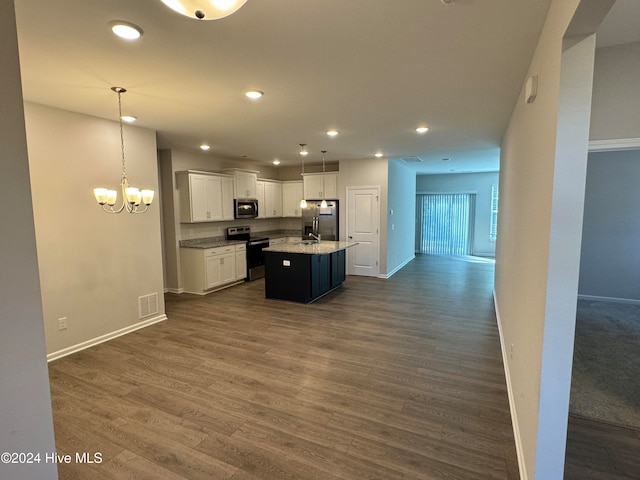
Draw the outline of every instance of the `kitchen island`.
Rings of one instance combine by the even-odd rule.
[[[263,249],[265,264],[265,294],[266,298],[286,300],[304,303],[310,303],[341,286],[346,277],[346,249],[355,246],[356,242],[321,241],[320,243],[312,243],[304,242],[280,244]]]

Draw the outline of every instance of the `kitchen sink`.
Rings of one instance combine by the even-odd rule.
[[[319,243],[315,240],[303,240],[305,241],[297,242],[296,245],[309,245]]]

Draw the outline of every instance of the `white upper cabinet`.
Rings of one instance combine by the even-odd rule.
[[[303,181],[289,181],[287,182],[283,182],[282,186],[283,190],[282,196],[283,206],[283,217],[301,217],[301,213],[300,202],[303,197]]]
[[[221,183],[222,193],[222,220],[234,220],[234,183],[232,177],[222,177]]]
[[[256,184],[256,197],[255,197],[258,201],[258,214],[257,218],[266,218],[265,192],[265,182],[259,179]]]
[[[235,169],[225,169],[224,172],[232,175],[234,179],[234,198],[238,199],[245,198],[250,198],[254,199],[257,197],[256,184],[258,171]]]
[[[212,174],[201,172],[186,171],[177,173],[180,207],[180,221],[184,223],[209,222],[233,219],[232,178],[226,175]]]
[[[264,181],[264,193],[265,199],[264,203],[265,209],[265,218],[273,218],[282,217],[283,210],[282,197],[282,185],[280,182],[268,181]]]
[[[305,199],[338,199],[337,184],[338,172],[330,172],[328,173],[311,173],[303,175],[304,191],[304,195]]]

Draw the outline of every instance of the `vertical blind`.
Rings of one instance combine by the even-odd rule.
[[[473,222],[475,206],[475,194],[417,194],[416,252],[420,253],[444,255],[472,255],[473,233]]]

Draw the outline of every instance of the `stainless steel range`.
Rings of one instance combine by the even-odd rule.
[[[247,256],[247,278],[251,281],[265,276],[264,257],[262,249],[269,246],[269,237],[252,236],[250,226],[240,226],[238,227],[228,227],[226,235],[227,240],[238,240],[247,242],[246,254]]]

